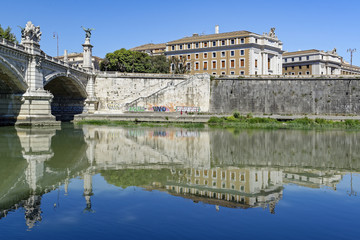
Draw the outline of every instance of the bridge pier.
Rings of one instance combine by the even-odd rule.
[[[38,90],[36,91],[28,91],[22,95],[20,111],[17,117],[15,125],[60,125],[60,122],[57,122],[55,117],[51,113],[51,103],[53,98],[52,94],[44,90]]]

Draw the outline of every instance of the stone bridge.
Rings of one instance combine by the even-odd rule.
[[[24,29],[22,28],[22,38],[20,44],[12,43],[4,39],[0,38],[0,124],[30,124],[35,125],[56,124],[55,120],[67,121],[72,120],[75,114],[86,112],[91,112],[94,108],[94,94],[93,87],[95,75],[93,71],[91,62],[92,48],[89,37],[86,38],[83,45],[84,51],[84,63],[83,68],[69,64],[66,57],[61,61],[46,54],[40,49],[39,43],[41,35],[40,28],[35,26],[29,21]]]

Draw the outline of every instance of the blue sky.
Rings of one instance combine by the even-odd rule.
[[[290,51],[310,49],[331,50],[336,47],[339,54],[349,61],[350,57],[346,50],[350,48],[357,48],[358,52],[354,54],[353,64],[360,65],[360,19],[359,15],[360,1],[347,0],[339,1],[331,0],[273,1],[267,0],[247,1],[237,0],[221,1],[217,0],[197,1],[141,1],[89,0],[85,1],[75,0],[49,1],[34,0],[30,1],[19,0],[15,1],[3,1],[1,5],[0,24],[4,27],[10,26],[20,40],[20,30],[17,26],[25,26],[26,22],[30,20],[36,25],[40,26],[42,33],[41,48],[49,55],[56,56],[56,40],[52,38],[54,32],[58,32],[60,56],[66,48],[70,52],[81,52],[85,34],[80,26],[95,28],[92,34],[91,42],[94,46],[93,55],[104,57],[106,53],[122,48],[128,48],[152,42],[157,43],[170,41],[197,33],[212,34],[216,24],[220,25],[220,32],[243,30],[259,33],[268,32],[271,27],[275,27],[277,35],[284,45],[284,50]]]

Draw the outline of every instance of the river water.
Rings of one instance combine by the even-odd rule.
[[[76,126],[68,124],[55,128],[24,128],[0,127],[0,239],[202,239],[360,239],[360,233],[360,174],[360,132],[354,131],[243,130],[215,129],[148,128],[140,127],[135,128],[104,126]]]

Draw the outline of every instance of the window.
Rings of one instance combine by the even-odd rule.
[[[224,50],[222,53],[221,51],[221,57],[225,57],[225,53],[226,54]]]
[[[302,69],[302,66],[299,66],[299,69]]]
[[[190,71],[191,69],[191,63],[187,63],[186,67],[187,65],[187,70]]]
[[[270,70],[271,63],[271,59],[269,57],[268,59],[268,70]]]
[[[187,44],[187,48],[190,49],[191,49],[191,44]]]
[[[310,67],[310,65],[307,65],[307,69],[311,68]]]
[[[235,180],[235,176],[236,176],[234,172],[231,172],[231,180]]]
[[[286,72],[287,68],[287,67],[284,68]]]
[[[195,70],[199,70],[199,63],[197,61],[195,64]]]
[[[306,75],[310,75],[310,72],[308,71],[307,70]]]
[[[221,43],[222,46],[226,45],[225,44],[225,40],[222,40]]]
[[[240,59],[240,67],[245,67],[245,59]]]
[[[255,182],[258,182],[258,175],[259,174],[255,173]]]
[[[240,55],[243,56],[245,55],[245,51],[244,50],[240,50]]]
[[[203,65],[203,69],[206,70],[207,70],[208,67],[207,62],[204,62]]]
[[[232,72],[229,73],[232,75],[234,75],[236,73],[232,71]]]
[[[175,50],[175,46],[171,46],[171,49],[174,50]]]
[[[203,55],[203,59],[204,57],[206,59],[208,54],[206,53],[204,53]]]
[[[222,177],[222,179],[226,179],[226,172],[222,171],[221,179]]]
[[[292,58],[292,62],[294,62],[294,58]]]
[[[234,45],[235,43],[235,39],[231,39],[231,44]]]
[[[294,70],[294,66],[290,67],[293,69],[291,70]]]
[[[221,63],[221,68],[225,68],[226,66],[225,60],[222,60]]]
[[[245,72],[244,71],[240,71],[240,75],[245,75]]]
[[[217,177],[217,175],[216,171],[213,171],[212,177],[215,178]]]
[[[199,43],[195,43],[195,47],[198,48],[199,48]]]
[[[241,181],[245,181],[245,175],[243,174],[241,174],[240,179]]]
[[[221,72],[222,75],[225,75],[225,72]]]
[[[195,59],[198,59],[199,58],[199,54],[195,54]]]
[[[241,38],[241,41],[240,41],[242,45],[245,41],[244,38]]]
[[[191,55],[187,55],[187,59],[190,60],[191,59]]]
[[[293,72],[291,72],[291,75],[295,75],[295,73]]]
[[[214,75],[216,75],[216,72],[211,73]]]
[[[195,171],[195,176],[198,177],[200,176],[200,171],[198,170]]]
[[[309,60],[309,56],[306,56],[306,60]]]
[[[259,67],[258,66],[258,61],[259,60],[255,59],[255,68]]]
[[[212,44],[214,48],[216,45],[216,41],[213,41]]]
[[[171,70],[174,71],[175,69],[175,65],[173,64],[171,64]]]
[[[235,54],[235,51],[231,51],[230,54],[232,56],[236,55]]]
[[[212,55],[213,58],[216,58],[216,52],[213,52]]]
[[[212,69],[216,69],[216,64],[217,66],[216,62],[217,61],[212,61]]]
[[[302,57],[299,57],[299,61],[302,61]]]
[[[255,43],[258,43],[258,39],[255,38]]]
[[[208,43],[207,42],[203,42],[203,45],[205,48],[208,47]]]
[[[286,75],[287,75],[287,73],[283,74]]]
[[[179,45],[179,49],[182,50],[183,49],[183,45]]]
[[[298,72],[298,75],[301,75],[302,73],[303,72]]]
[[[208,170],[204,170],[203,173],[204,177],[208,177]]]
[[[231,68],[235,68],[235,60],[231,59],[233,60],[230,60],[230,66]]]
[[[284,61],[287,62],[287,58],[285,58]]]

